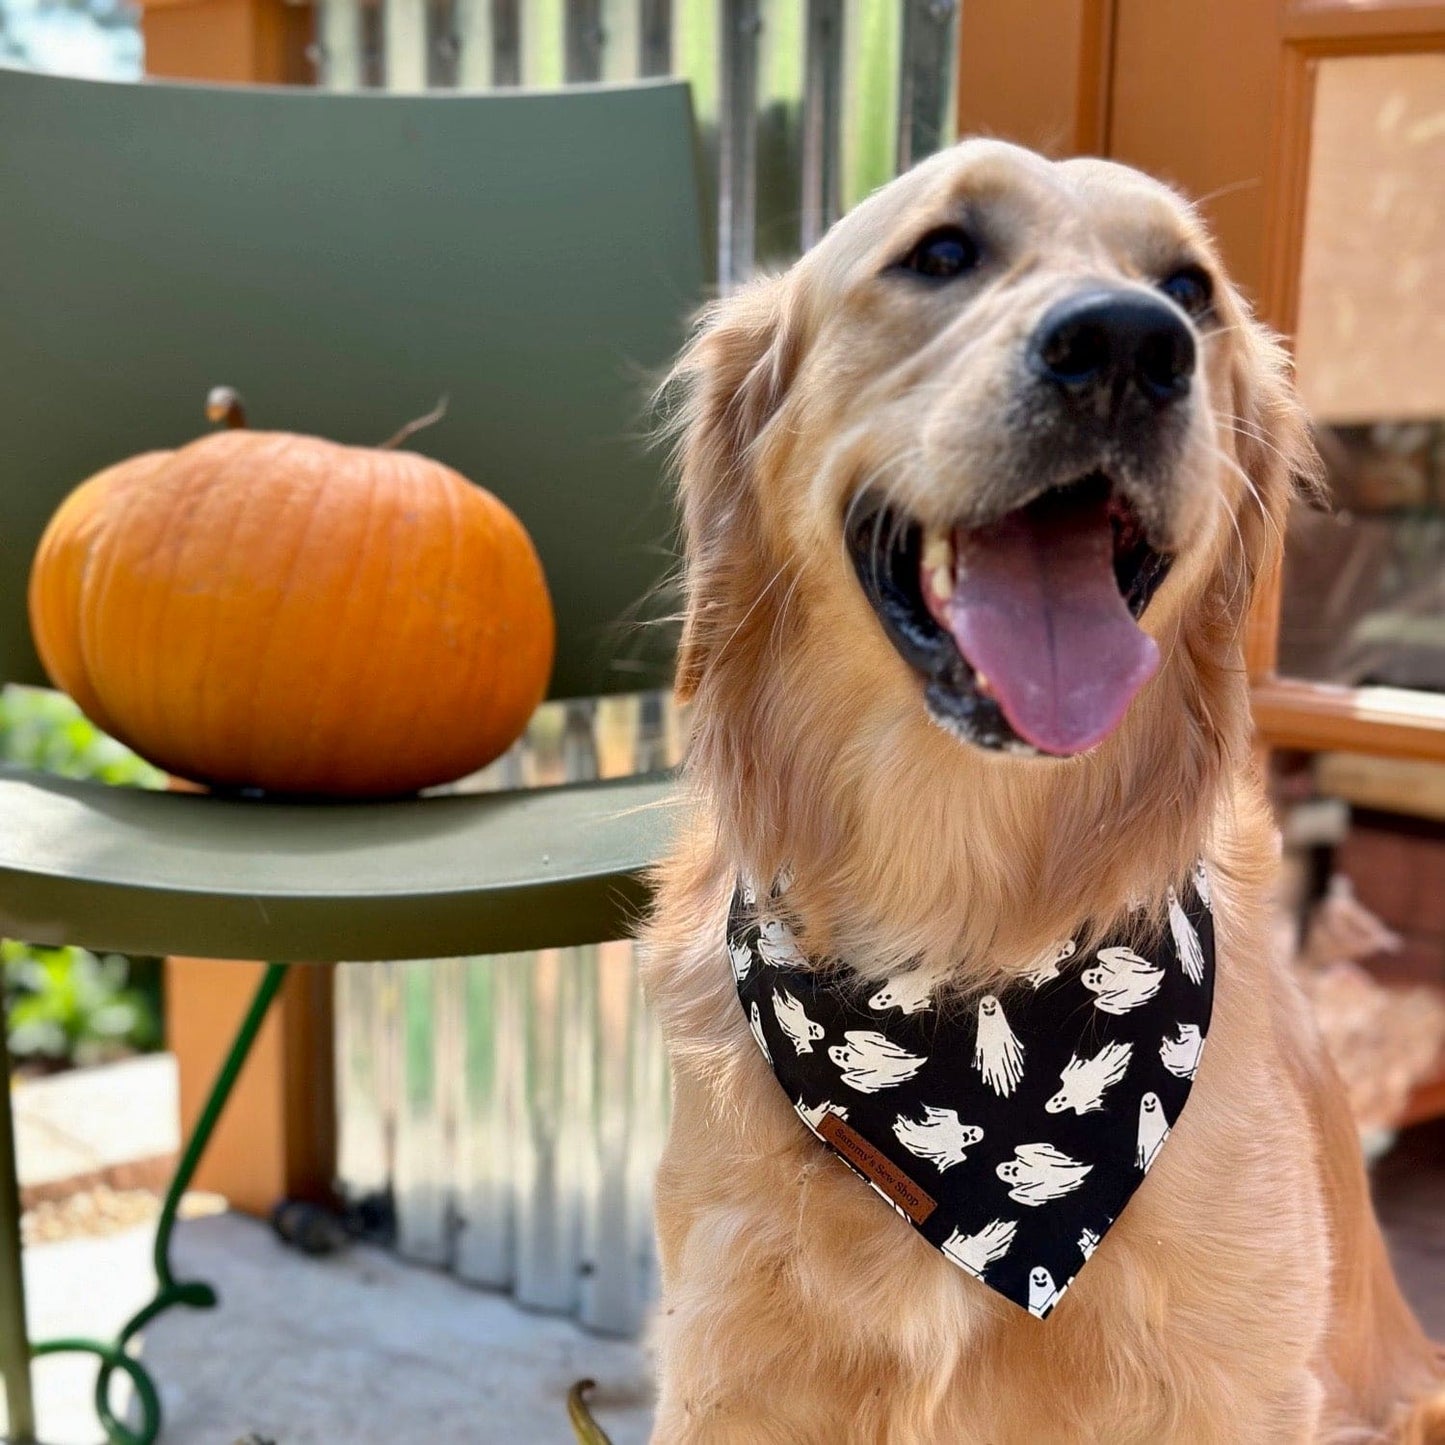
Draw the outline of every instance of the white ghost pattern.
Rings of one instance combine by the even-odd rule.
[[[1204,961],[1202,949],[1196,930],[1184,910],[1174,890],[1170,888],[1167,892],[1167,901],[1170,926],[1180,964],[1189,980],[1196,984],[1202,983],[1204,974]]]
[[[842,1082],[859,1092],[872,1093],[897,1085],[913,1077],[926,1061],[925,1057],[911,1054],[882,1034],[871,1030],[853,1030],[844,1033],[845,1044],[828,1048],[828,1056],[842,1071]]]
[[[1014,1158],[997,1166],[997,1176],[1011,1185],[1008,1195],[1018,1203],[1036,1206],[1069,1193],[1080,1186],[1093,1167],[1073,1159],[1047,1142],[1017,1145]]]
[[[1158,1095],[1151,1091],[1141,1097],[1136,1165],[1147,1173],[1168,1137],[1170,1130]]]
[[[1012,1031],[998,999],[992,995],[986,995],[979,1003],[974,1067],[980,1071],[985,1082],[1000,1096],[1007,1097],[1012,1094],[1023,1074],[1023,1047]]]
[[[1196,892],[1204,906],[1212,912],[1212,901],[1211,882],[1207,865],[1204,860],[1200,858],[1194,865],[1192,876]]]
[[[811,1131],[818,1133],[823,1117],[831,1114],[846,1122],[848,1113],[847,1108],[826,1100],[815,1106],[806,1106],[800,1098],[794,1103],[795,1111]]]
[[[1164,971],[1124,946],[1100,949],[1096,955],[1097,966],[1083,971],[1080,977],[1084,986],[1097,995],[1094,1006],[1101,1011],[1113,1015],[1121,1015],[1145,1003],[1159,991],[1164,975]]]
[[[1055,1283],[1049,1271],[1041,1266],[1036,1266],[1030,1271],[1028,1308],[1031,1314],[1040,1319],[1044,1318],[1057,1303],[1063,1292]]]
[[[1008,1252],[1017,1229],[1017,1222],[995,1219],[975,1234],[965,1235],[954,1229],[942,1244],[940,1249],[950,1260],[977,1278],[982,1279],[986,1268]]]
[[[1177,1024],[1178,1040],[1167,1036],[1162,1040],[1159,1053],[1164,1066],[1171,1074],[1184,1079],[1192,1079],[1196,1071],[1204,1042],[1198,1026],[1193,1024]]]
[[[963,1123],[955,1110],[924,1105],[924,1120],[916,1121],[902,1114],[897,1115],[893,1128],[894,1134],[910,1152],[935,1164],[941,1172],[966,1160],[966,1150],[983,1138],[983,1130],[976,1126]]]
[[[1060,975],[1059,964],[1072,957],[1076,950],[1076,943],[1072,938],[1055,942],[1040,953],[1024,975],[1036,990]]]
[[[746,942],[729,943],[729,952],[734,976],[737,982],[741,983],[745,981],[751,968],[753,960],[752,950]]]
[[[774,967],[786,969],[802,969],[807,967],[809,962],[788,925],[779,919],[764,919],[760,924],[758,950],[765,962]]]
[[[906,1016],[932,1008],[931,990],[924,980],[915,972],[898,975],[886,981],[883,987],[868,999],[868,1007],[875,1011],[896,1008]]]
[[[754,1002],[750,1005],[749,1018],[749,1025],[754,1038],[768,1063],[772,1065],[772,1058],[761,1024],[761,1018],[758,1004]]]
[[[1078,1115],[1101,1110],[1103,1091],[1120,1081],[1126,1071],[1132,1052],[1132,1044],[1125,1042],[1114,1042],[1107,1045],[1091,1058],[1082,1059],[1073,1054],[1061,1074],[1059,1091],[1046,1101],[1045,1108],[1048,1113],[1060,1113],[1071,1109]]]
[[[1085,1228],[1081,1233],[1078,1243],[1083,1259],[1086,1263],[1091,1257],[1100,1241],[1100,1237],[1093,1229]]]
[[[823,1026],[808,1017],[801,1003],[783,988],[775,988],[772,997],[774,1012],[779,1025],[799,1055],[813,1053],[813,1042],[823,1039],[825,1031]]]

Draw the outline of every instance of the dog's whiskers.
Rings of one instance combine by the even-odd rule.
[[[1226,429],[1260,446],[1273,454],[1282,461],[1288,463],[1292,460],[1287,453],[1276,444],[1272,440],[1258,425],[1236,415],[1222,414],[1218,419]]]

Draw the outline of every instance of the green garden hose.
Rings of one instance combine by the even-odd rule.
[[[586,1403],[586,1396],[595,1386],[595,1381],[588,1379],[575,1383],[568,1392],[567,1401],[568,1416],[579,1445],[611,1445],[609,1438],[594,1419]]]

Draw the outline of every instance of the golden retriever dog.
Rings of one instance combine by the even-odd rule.
[[[758,281],[709,309],[674,373],[686,555],[679,693],[693,701],[688,818],[664,867],[646,940],[646,984],[669,1044],[676,1100],[656,1194],[662,1268],[657,1445],[877,1445],[1445,1440],[1440,1361],[1400,1295],[1374,1218],[1353,1124],[1304,1002],[1271,947],[1271,890],[1279,849],[1252,750],[1243,636],[1254,586],[1276,561],[1291,488],[1316,486],[1317,461],[1280,347],[1251,317],[1192,208],[1154,179],[1098,159],[1053,163],[1007,143],[972,140],[930,159],[859,205],[785,275]],[[901,977],[909,989],[1007,1000],[1055,939],[1079,939],[1078,958],[1144,915],[1156,926],[1198,859],[1206,860],[1217,942],[1213,1018],[1190,1100],[1152,1169],[1051,1317],[1039,1319],[950,1262],[807,1129],[753,1039],[729,966],[727,919],[737,881],[789,878],[786,900],[802,963],[841,963],[866,985]]]

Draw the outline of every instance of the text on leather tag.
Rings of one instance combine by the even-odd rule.
[[[921,1224],[936,1210],[936,1202],[884,1155],[834,1113],[828,1112],[819,1120],[818,1131],[825,1141],[874,1184],[915,1224]]]

